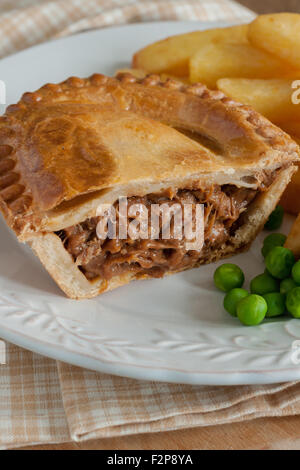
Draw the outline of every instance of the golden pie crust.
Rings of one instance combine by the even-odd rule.
[[[162,83],[156,74],[139,80],[126,72],[112,78],[97,73],[86,79],[72,77],[60,84],[48,84],[33,93],[25,93],[18,103],[7,108],[5,115],[0,118],[0,208],[7,222],[21,241],[27,241],[33,248],[49,272],[68,295],[75,298],[89,297],[130,281],[130,275],[125,275],[108,282],[100,279],[92,282],[86,279],[54,232],[94,216],[100,203],[114,203],[119,196],[142,196],[168,188],[184,188],[197,181],[220,185],[227,184],[256,189],[267,172],[277,171],[276,179],[269,189],[256,200],[249,210],[248,223],[241,227],[233,247],[218,256],[223,257],[249,245],[275,206],[295,170],[294,163],[299,160],[299,147],[290,137],[252,109],[227,98],[221,91],[210,91],[202,84],[187,85],[171,80]]]

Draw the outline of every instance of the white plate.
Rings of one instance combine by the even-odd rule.
[[[136,378],[196,384],[216,384],[220,385],[266,383],[300,379],[300,366],[293,362],[293,341],[300,340],[300,321],[289,319],[266,323],[258,327],[246,328],[222,310],[223,295],[214,288],[212,278],[216,265],[211,265],[160,280],[138,281],[89,301],[73,301],[65,298],[30,250],[17,242],[5,224],[1,221],[0,266],[0,337],[36,352],[84,367],[104,372]],[[34,90],[46,82],[59,81],[71,75],[87,76],[95,72],[113,73],[116,68],[128,65],[133,52],[143,45],[165,36],[196,29],[205,25],[197,23],[168,22],[126,26],[85,33],[32,48],[0,61],[0,79],[6,81],[8,104],[18,100],[23,91]],[[240,265],[250,278],[264,270],[260,249],[264,234],[260,235],[249,253],[238,256],[231,260]],[[284,228],[286,232],[292,220],[287,218]]]

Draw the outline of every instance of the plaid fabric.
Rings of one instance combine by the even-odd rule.
[[[230,387],[194,386],[153,382],[139,381],[101,374],[71,366],[60,362],[58,368],[64,406],[72,439],[77,441],[82,440],[141,433],[163,431],[200,426],[208,426],[252,419],[267,416],[282,416],[300,413],[300,383],[291,383],[278,385]]]
[[[300,383],[293,383],[267,386],[223,387],[200,387],[138,381],[101,374],[54,361],[7,344],[7,365],[0,365],[0,448],[6,448],[41,443],[55,443],[93,438],[178,429],[186,427],[214,425],[266,416],[280,416],[300,414]],[[252,20],[253,14],[246,9],[229,0],[77,0],[1,0],[0,5],[0,56],[4,56],[21,49],[57,36],[62,36],[87,29],[129,22],[176,19],[213,21],[218,20]]]
[[[7,365],[0,365],[0,447],[5,448],[38,443],[62,442],[70,440],[67,422],[63,404],[56,362],[7,343]]]
[[[54,0],[50,1],[44,0],[17,0],[0,2],[0,58],[14,52],[54,37],[63,36],[88,29],[131,22],[165,20],[203,20],[207,21],[226,20],[230,21],[243,20],[251,20],[254,13],[230,0],[120,0]]]

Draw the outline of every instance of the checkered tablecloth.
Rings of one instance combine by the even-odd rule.
[[[39,443],[55,443],[93,438],[178,429],[188,427],[213,425],[251,419],[264,416],[282,416],[300,413],[300,383],[263,386],[221,387],[201,387],[139,381],[101,374],[57,362],[7,344],[7,365],[0,365],[0,447],[6,448]],[[230,0],[158,0],[154,1],[140,0],[21,0],[9,1],[1,0],[0,5],[0,53],[2,57],[51,38],[70,34],[89,29],[130,22],[161,20],[191,20],[214,21],[218,20],[239,21],[252,20],[253,14]]]
[[[172,20],[193,20],[212,21],[223,20],[234,21],[238,20],[247,21],[253,18],[252,12],[230,0],[52,0],[1,0],[0,5],[0,58],[7,55],[51,38],[69,35],[77,32],[94,28],[106,27],[112,25],[145,21]]]

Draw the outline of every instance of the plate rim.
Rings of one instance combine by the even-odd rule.
[[[278,383],[286,381],[300,380],[300,369],[290,368],[285,368],[277,370],[224,371],[202,372],[190,372],[166,368],[132,364],[127,364],[107,361],[87,355],[68,350],[64,346],[43,341],[38,338],[34,338],[13,329],[0,325],[0,338],[41,355],[57,360],[100,372],[143,380],[150,380],[197,385],[233,385]],[[175,21],[153,21],[145,23],[138,23],[124,24],[84,31],[68,36],[53,39],[30,47],[1,59],[0,66],[3,65],[21,55],[31,54],[32,50],[42,49],[53,43],[64,41],[70,41],[75,37],[97,34],[113,30],[143,28],[150,28],[154,25],[165,26],[179,24],[183,27],[187,24],[190,29],[191,23],[195,26],[195,30],[201,26],[209,28],[227,26],[248,21],[231,22],[227,21]]]
[[[122,377],[140,380],[158,381],[171,383],[195,385],[214,385],[218,386],[249,385],[258,385],[271,384],[296,381],[300,380],[300,365],[298,370],[294,368],[286,368],[274,371],[270,370],[228,371],[199,372],[189,372],[178,369],[170,369],[161,367],[155,368],[151,366],[131,364],[126,364],[116,361],[107,361],[95,358],[89,355],[68,350],[60,345],[53,345],[46,341],[42,341],[37,338],[31,344],[32,338],[22,333],[14,331],[13,329],[4,327],[0,324],[0,338],[8,341],[18,346],[49,358],[98,372],[105,373]],[[162,376],[161,380],[158,376]]]

